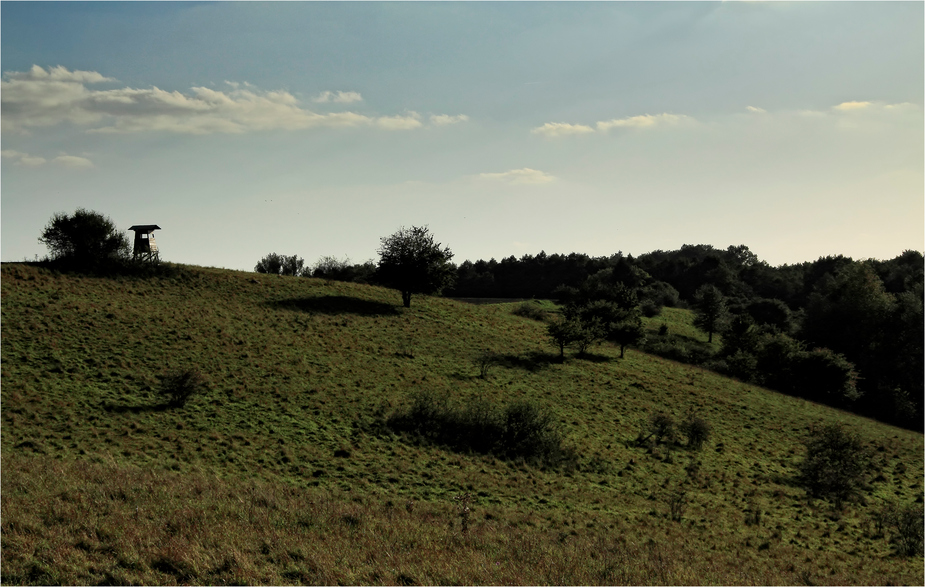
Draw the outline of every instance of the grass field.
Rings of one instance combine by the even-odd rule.
[[[68,276],[25,264],[2,265],[2,582],[19,584],[304,583],[343,584],[923,584],[923,557],[900,557],[871,520],[885,502],[905,505],[923,501],[923,436],[628,349],[624,360],[612,346],[596,347],[588,358],[556,362],[542,323],[512,313],[517,304],[473,305],[435,297],[417,298],[404,310],[398,292],[372,286],[182,266],[163,278],[108,278]],[[462,403],[475,398],[499,404],[528,399],[553,411],[566,441],[579,455],[577,467],[544,470],[490,456],[462,454],[406,440],[380,427],[381,419],[406,404],[411,393],[427,388]],[[859,434],[872,449],[876,468],[868,492],[837,510],[828,502],[810,499],[795,480],[805,438],[814,425],[838,421]],[[634,441],[652,414],[665,412],[680,420],[690,409],[709,422],[713,432],[703,450],[638,447]],[[203,372],[209,389],[181,408],[164,406],[155,394],[160,374],[193,366]],[[695,335],[687,312],[669,309],[648,326],[668,321],[671,333]],[[481,378],[476,358],[487,351],[505,359]],[[672,518],[671,497],[684,496],[680,520]]]

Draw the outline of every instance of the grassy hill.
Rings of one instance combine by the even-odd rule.
[[[513,314],[516,304],[474,306],[440,298],[417,298],[404,310],[397,292],[377,287],[184,266],[156,279],[68,276],[25,264],[2,265],[2,579],[3,583],[137,583],[636,584],[922,584],[923,558],[899,557],[873,520],[883,503],[922,503],[923,436],[638,352],[602,346],[587,358],[556,363],[542,323]],[[545,470],[491,456],[455,453],[393,434],[380,424],[420,390],[431,390],[463,403],[476,399],[498,405],[526,399],[551,410],[578,465]],[[872,447],[876,469],[866,495],[836,510],[829,502],[810,499],[795,480],[805,438],[814,425],[842,422]],[[713,432],[702,451],[636,446],[635,440],[651,416],[662,411],[680,419],[691,409],[709,422]],[[159,375],[193,366],[208,378],[208,390],[180,408],[164,406],[156,395]],[[475,358],[487,351],[505,359],[482,378]],[[675,309],[665,317],[679,333],[691,316]],[[680,520],[672,519],[672,499],[683,495]]]

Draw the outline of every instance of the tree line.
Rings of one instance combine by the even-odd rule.
[[[774,267],[761,260],[744,245],[718,249],[708,245],[685,245],[674,251],[656,251],[635,257],[619,253],[603,258],[579,254],[529,255],[489,261],[465,262],[457,268],[457,280],[447,295],[463,297],[532,297],[568,300],[570,290],[608,282],[628,288],[638,296],[640,312],[654,317],[664,305],[695,309],[696,325],[712,340],[713,333],[722,333],[722,348],[709,364],[742,379],[913,428],[922,429],[923,366],[923,254],[910,249],[889,260],[855,260],[841,255],[822,257],[815,261]]]
[[[619,253],[601,258],[577,253],[532,255],[449,264],[442,275],[443,295],[451,297],[525,298],[554,299],[562,305],[561,315],[548,326],[550,339],[562,358],[566,347],[575,345],[581,355],[593,345],[606,339],[620,346],[621,356],[627,346],[643,344],[645,335],[640,316],[655,317],[664,306],[690,308],[695,312],[695,324],[712,343],[714,333],[723,336],[719,352],[666,355],[672,358],[694,362],[756,384],[919,430],[923,428],[923,372],[923,322],[923,277],[925,261],[921,252],[908,250],[889,260],[856,260],[838,254],[803,263],[772,266],[741,245],[720,249],[707,245],[685,245],[674,251],[659,250],[636,257]],[[376,283],[376,270],[369,263],[365,273],[360,265],[352,269],[370,283]],[[658,345],[644,345],[646,351]]]

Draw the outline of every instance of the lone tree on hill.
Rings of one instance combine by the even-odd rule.
[[[713,333],[719,330],[727,315],[724,298],[719,289],[712,285],[706,283],[695,292],[694,309],[695,315],[694,326],[708,333],[708,342],[712,343]]]
[[[437,243],[427,227],[412,227],[408,229],[403,227],[390,236],[381,238],[381,244],[378,250],[380,257],[378,264],[377,277],[382,283],[401,292],[404,307],[410,307],[412,294],[419,293],[424,294],[439,293],[443,288],[451,283],[456,269],[450,262],[453,256],[449,248]]]
[[[131,244],[126,234],[118,229],[114,222],[108,217],[100,213],[82,208],[78,208],[73,215],[62,213],[55,213],[40,235],[39,242],[47,246],[52,259],[61,261],[76,268],[90,268],[111,261],[119,262],[128,260],[131,253]]]

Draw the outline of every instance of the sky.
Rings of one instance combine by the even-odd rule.
[[[829,255],[884,259],[925,247],[925,62],[925,2],[362,3],[358,2],[2,2],[0,6],[0,143],[0,257],[4,261],[30,260],[48,253],[37,238],[54,213],[86,208],[105,214],[126,231],[133,224],[154,224],[162,260],[250,271],[269,252],[302,257],[309,266],[325,255],[357,263],[376,259],[381,239],[404,227],[425,226],[460,262],[540,253],[639,254],[691,244],[744,245],[770,265],[798,263]]]

